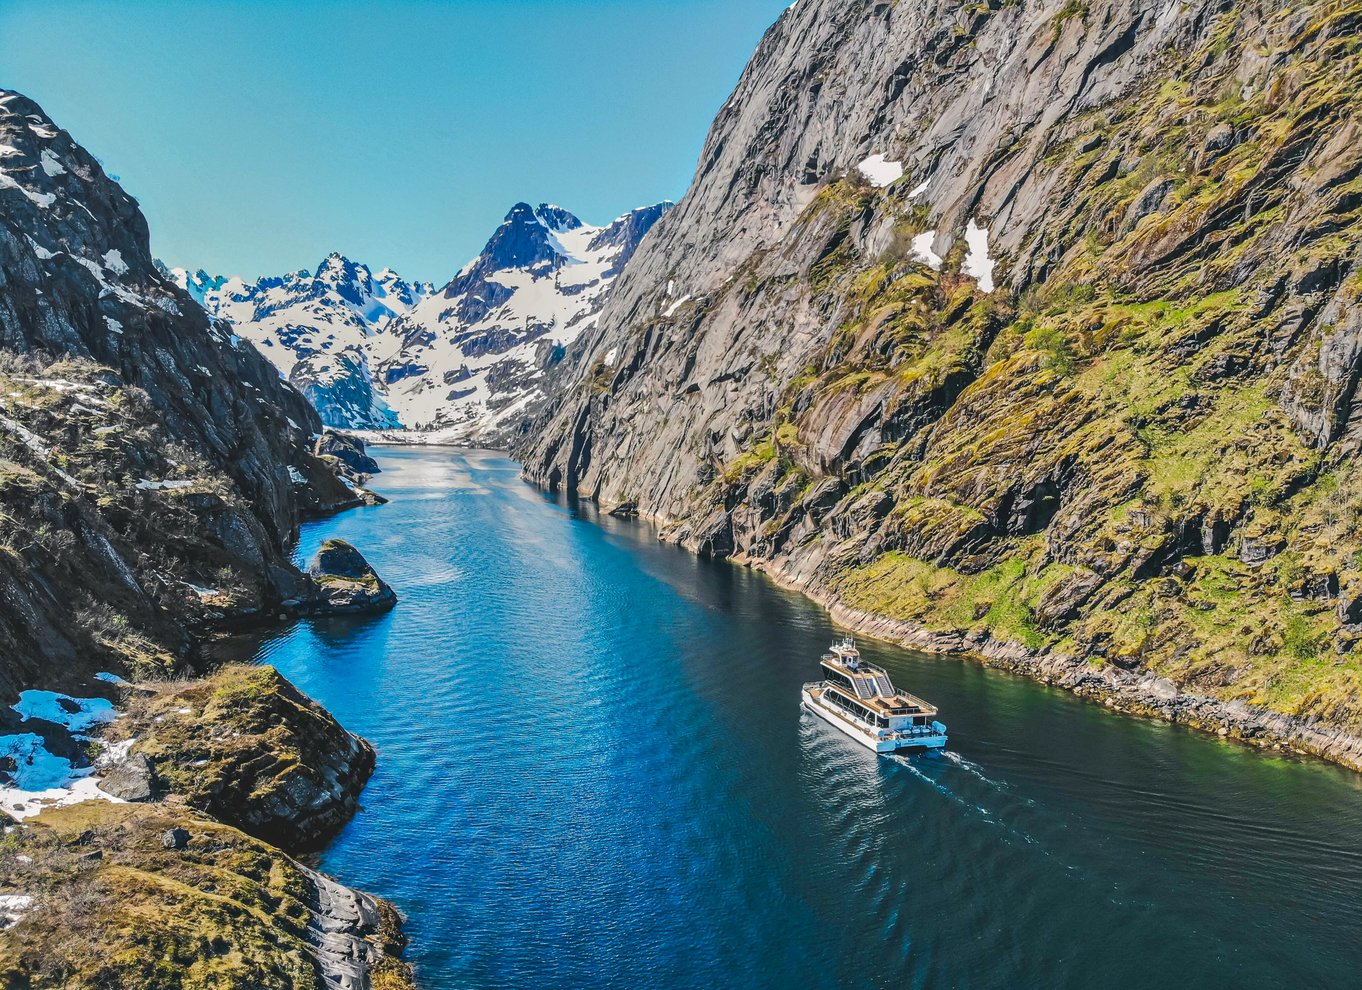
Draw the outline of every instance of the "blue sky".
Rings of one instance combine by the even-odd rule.
[[[35,98],[137,196],[151,224],[153,251],[170,263],[252,276],[314,266],[331,249],[412,277],[444,282],[476,253],[514,201],[556,202],[592,222],[602,223],[635,206],[683,195],[708,128],[763,33],[790,0],[401,0],[384,3],[349,0],[175,0],[0,0],[0,83]]]

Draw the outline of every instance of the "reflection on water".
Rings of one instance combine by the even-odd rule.
[[[1171,727],[1112,715],[1062,693],[970,664],[861,644],[901,685],[938,703],[952,732],[949,752],[882,759],[799,710],[798,694],[834,632],[821,610],[750,572],[659,545],[646,525],[573,513],[519,482],[517,466],[494,455],[429,449],[380,451],[379,489],[393,502],[305,528],[301,557],[332,535],[356,542],[402,597],[397,611],[377,619],[304,622],[255,650],[378,746],[381,758],[360,814],[324,856],[325,869],[395,899],[410,915],[411,955],[427,987],[1088,987],[1354,985],[1362,954],[1362,795],[1355,774],[1254,752]]]

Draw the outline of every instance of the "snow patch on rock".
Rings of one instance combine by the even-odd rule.
[[[935,271],[940,271],[944,260],[934,252],[933,247],[936,237],[936,230],[930,230],[914,236],[911,243],[913,257]]]
[[[990,258],[988,252],[988,229],[978,226],[972,217],[968,222],[965,238],[968,249],[962,265],[962,273],[975,279],[981,292],[990,293],[994,290],[993,274],[997,262]]]
[[[857,167],[861,174],[873,185],[879,188],[883,188],[903,177],[903,168],[901,162],[887,160],[883,154],[873,154],[859,163]]]

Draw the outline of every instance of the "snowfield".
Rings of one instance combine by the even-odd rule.
[[[670,203],[635,210],[602,227],[589,225],[559,206],[515,205],[481,252],[438,292],[428,283],[408,282],[387,268],[378,273],[334,253],[315,270],[247,281],[171,268],[165,273],[186,289],[213,315],[230,322],[233,333],[255,345],[313,403],[328,426],[378,432],[387,437],[450,443],[491,442],[523,421],[543,398],[546,373],[594,323],[617,274]]]

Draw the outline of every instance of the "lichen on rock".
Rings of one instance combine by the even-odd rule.
[[[0,892],[21,891],[28,901],[16,923],[0,931],[0,986],[39,990],[68,990],[75,987],[135,987],[141,990],[331,990],[339,986],[379,990],[411,990],[411,968],[401,961],[400,919],[393,905],[325,878],[266,843],[229,826],[172,806],[92,802],[47,811],[0,839]]]

